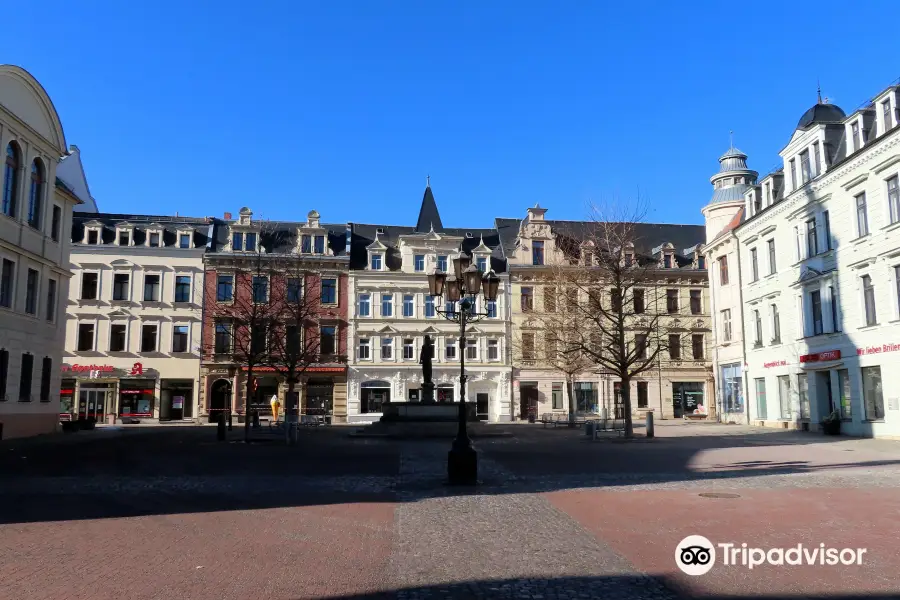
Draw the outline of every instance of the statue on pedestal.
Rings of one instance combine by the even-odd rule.
[[[423,377],[421,400],[423,402],[434,402],[434,395],[435,385],[432,380],[432,362],[434,355],[434,348],[433,343],[429,335],[425,335],[422,348],[420,355],[420,364],[422,365]]]

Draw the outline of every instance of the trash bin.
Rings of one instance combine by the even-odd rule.
[[[594,433],[594,430],[596,425],[594,421],[587,421],[585,424],[585,432],[588,437],[593,437]]]

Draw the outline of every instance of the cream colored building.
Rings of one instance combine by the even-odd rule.
[[[204,273],[203,257],[213,224],[207,219],[173,217],[75,213],[72,231],[71,269],[74,275],[66,307],[66,340],[61,389],[62,411],[72,418],[94,418],[101,422],[111,420],[177,420],[197,418]]]
[[[28,72],[16,66],[0,65],[0,147],[3,151],[0,179],[0,428],[0,436],[10,438],[56,431],[59,418],[60,367],[64,333],[64,314],[62,308],[69,288],[69,233],[73,207],[83,202],[73,189],[87,185],[82,181],[72,181],[76,173],[83,174],[80,164],[69,172],[61,166],[68,161],[79,162],[78,156],[69,155],[59,116],[45,90]]]
[[[638,419],[651,410],[660,418],[681,417],[690,413],[706,418],[708,401],[713,392],[707,352],[710,330],[707,273],[698,248],[704,236],[703,226],[642,224],[637,229],[636,252],[657,258],[660,263],[653,284],[663,298],[673,295],[674,309],[660,316],[660,327],[687,340],[677,358],[663,355],[654,367],[631,381],[632,416]],[[592,224],[585,222],[546,220],[547,209],[537,206],[528,209],[526,219],[496,219],[504,254],[507,259],[510,279],[511,340],[521,340],[523,333],[534,332],[534,350],[530,358],[522,355],[525,344],[520,343],[513,353],[513,408],[516,418],[527,419],[530,412],[538,417],[545,413],[568,414],[569,397],[566,374],[546,364],[539,314],[546,310],[547,283],[543,280],[552,265],[564,262],[557,243],[563,238],[568,242],[583,243],[584,233]],[[578,412],[621,418],[624,412],[618,392],[618,378],[598,368],[588,368],[573,377]]]

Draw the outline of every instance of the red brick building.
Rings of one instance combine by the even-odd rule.
[[[249,208],[242,208],[237,219],[215,220],[204,260],[205,265],[200,405],[200,413],[212,420],[227,409],[237,421],[243,420],[246,406],[248,363],[254,363],[249,407],[262,415],[271,414],[270,400],[274,394],[284,407],[289,388],[287,375],[292,372],[298,375],[294,391],[298,393],[301,414],[327,413],[337,422],[346,422],[347,408],[348,251],[346,225],[321,224],[318,211],[311,211],[306,222],[275,222],[254,220]],[[311,360],[304,359],[292,366],[273,359],[290,339],[295,339],[314,355]],[[256,327],[260,334],[251,338],[248,323],[271,322],[271,327]],[[293,323],[301,312],[303,324]]]

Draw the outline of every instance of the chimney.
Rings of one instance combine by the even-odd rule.
[[[225,212],[224,215],[224,220],[231,220],[232,218],[232,213],[230,212]]]
[[[544,221],[544,216],[547,211],[547,209],[540,207],[538,203],[533,207],[527,209],[528,219],[530,222],[537,221]]]

